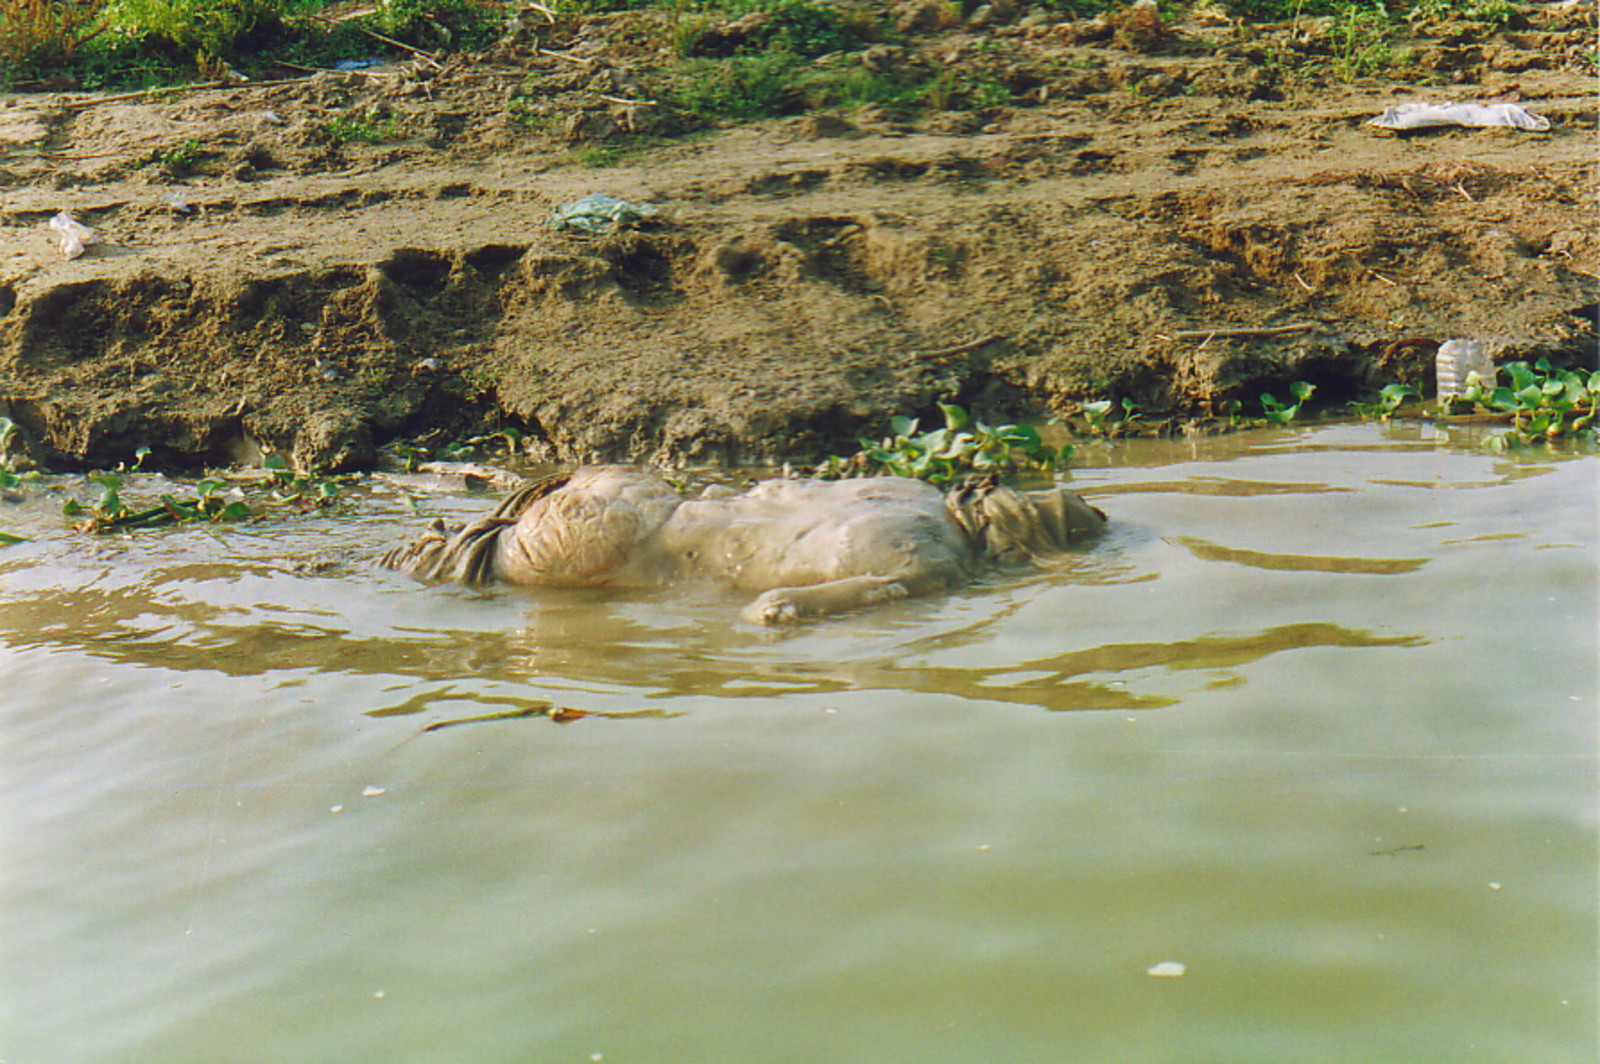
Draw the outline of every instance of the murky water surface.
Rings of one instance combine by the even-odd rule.
[[[417,586],[370,563],[419,524],[394,497],[364,499],[355,518],[102,539],[60,536],[59,500],[0,507],[2,526],[42,537],[0,552],[0,767],[4,915],[0,1059],[21,1062],[767,1062],[870,1061],[1585,1062],[1596,1053],[1596,460],[1591,456],[1494,457],[1422,428],[1337,427],[1208,441],[1088,448],[1073,483],[1112,514],[1115,530],[1099,548],[1044,573],[1002,575],[943,600],[908,603],[775,635],[737,623],[737,601],[715,592],[477,594]],[[605,713],[563,723],[536,716],[422,731],[441,720],[534,708],[545,702]],[[432,500],[432,511],[464,515],[487,500]],[[1164,961],[1185,966],[1178,978],[1147,974]]]

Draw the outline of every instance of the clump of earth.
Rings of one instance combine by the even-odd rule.
[[[1452,338],[1480,339],[1499,360],[1543,357],[1593,368],[1600,275],[1593,2],[1529,5],[1508,27],[1421,26],[1403,79],[1303,77],[1284,59],[1329,47],[1325,25],[1115,19],[1075,21],[1007,4],[950,24],[941,5],[900,5],[901,41],[817,60],[877,72],[954,70],[985,95],[715,123],[659,99],[671,39],[666,12],[565,16],[476,54],[152,94],[0,96],[0,407],[37,463],[60,469],[127,462],[141,446],[171,469],[289,454],[305,469],[363,468],[390,441],[444,441],[512,428],[529,459],[731,463],[818,459],[950,400],[991,421],[1072,413],[1085,401],[1129,399],[1148,425],[1201,427],[1227,405],[1304,380],[1337,405],[1396,381],[1426,389],[1435,347]],[[1447,128],[1397,133],[1368,124],[1388,106],[1410,100],[1510,101],[1549,120],[1549,131]],[[557,208],[593,192],[651,209],[629,224],[596,232],[551,227]],[[96,241],[69,260],[47,223],[64,210],[95,231]]]

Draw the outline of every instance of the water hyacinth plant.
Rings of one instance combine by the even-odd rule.
[[[133,510],[120,498],[124,483],[121,475],[109,473],[86,477],[87,481],[102,488],[100,498],[89,507],[69,498],[63,506],[63,514],[69,517],[88,515],[74,526],[78,531],[93,533],[127,530],[201,521],[229,522],[251,517],[252,511],[241,499],[226,500],[217,494],[226,482],[215,479],[200,480],[192,497],[180,497],[170,494],[159,495],[158,505]]]
[[[254,487],[242,485],[225,496],[224,491],[232,481],[246,478],[215,476],[197,481],[193,495],[160,494],[156,505],[133,509],[123,499],[124,471],[87,476],[85,481],[100,488],[99,498],[87,506],[75,499],[68,499],[62,507],[64,516],[80,519],[73,526],[78,531],[92,533],[134,530],[200,522],[225,523],[249,519],[261,511],[287,507],[299,511],[329,507],[340,499],[340,488],[334,480],[296,474],[285,455],[273,453],[264,456],[263,467],[266,471],[266,490],[262,492],[258,475]],[[141,448],[140,461],[149,449]]]
[[[1490,439],[1489,445],[1498,449],[1570,437],[1593,436],[1596,407],[1600,402],[1600,374],[1580,369],[1554,370],[1546,358],[1531,365],[1520,360],[1503,365],[1493,381],[1483,381],[1475,374],[1469,374],[1465,391],[1450,402],[1444,414],[1469,413],[1481,410],[1510,417],[1511,429]],[[1508,378],[1508,384],[1498,384],[1501,372]]]
[[[824,477],[891,475],[918,478],[940,487],[949,487],[968,475],[994,474],[1007,481],[1048,478],[1067,465],[1072,451],[1071,444],[1056,447],[1046,443],[1034,427],[1015,424],[992,426],[971,419],[965,409],[955,404],[938,403],[945,420],[944,427],[920,433],[918,420],[897,415],[890,421],[894,435],[877,441],[862,438],[860,451],[851,457],[833,456],[817,472]]]
[[[1115,403],[1108,399],[1084,403],[1079,406],[1079,412],[1086,422],[1088,434],[1111,438],[1129,433],[1139,421],[1140,415],[1137,402],[1129,397],[1123,397]],[[1109,418],[1113,410],[1119,404],[1122,410],[1122,417],[1114,422]]]
[[[1282,403],[1269,393],[1264,393],[1261,397],[1264,419],[1269,424],[1279,426],[1287,426],[1293,423],[1299,414],[1303,405],[1316,390],[1315,385],[1302,381],[1296,381],[1290,385],[1290,390],[1296,401],[1291,406]]]
[[[1353,414],[1366,419],[1391,420],[1397,415],[1404,404],[1409,401],[1421,401],[1420,393],[1413,386],[1397,383],[1392,383],[1379,390],[1378,400],[1373,403],[1350,403]]]

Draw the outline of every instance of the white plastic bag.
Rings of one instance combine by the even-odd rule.
[[[61,251],[69,261],[83,255],[86,246],[96,241],[96,235],[94,231],[75,220],[69,212],[63,210],[49,220],[48,226],[58,234]]]
[[[1474,128],[1503,127],[1532,132],[1547,132],[1551,126],[1548,118],[1532,113],[1514,103],[1452,103],[1409,102],[1388,107],[1382,115],[1369,121],[1370,125],[1388,129],[1407,130],[1449,126]]]

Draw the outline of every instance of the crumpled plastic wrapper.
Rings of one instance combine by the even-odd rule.
[[[1546,133],[1550,127],[1549,119],[1530,112],[1514,103],[1443,103],[1411,102],[1387,107],[1383,114],[1367,123],[1384,129],[1409,130],[1442,127],[1490,128],[1496,127]]]
[[[62,254],[69,260],[75,259],[82,255],[87,245],[95,242],[96,236],[94,231],[75,220],[69,212],[62,211],[50,219],[48,226],[58,234]]]
[[[574,231],[598,235],[637,224],[660,213],[657,207],[646,204],[635,204],[598,193],[591,193],[561,206],[550,216],[549,225],[552,229]]]

